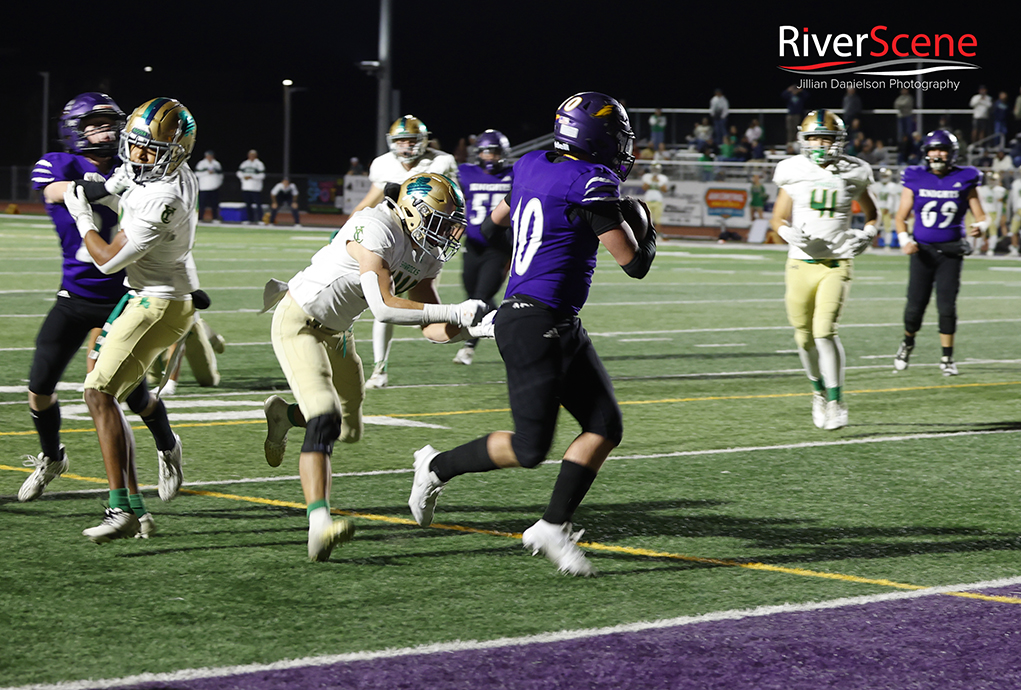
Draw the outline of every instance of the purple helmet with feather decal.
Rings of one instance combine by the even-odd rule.
[[[922,139],[921,148],[924,163],[927,168],[935,172],[942,172],[955,164],[959,150],[957,137],[947,130],[938,129],[930,132]],[[935,149],[948,151],[945,164],[939,159],[932,159],[928,156],[928,152]]]
[[[80,154],[90,153],[105,157],[112,156],[117,153],[119,137],[125,122],[125,114],[108,95],[97,92],[85,92],[72,99],[65,105],[60,117],[58,132],[61,141],[68,152]],[[113,124],[105,125],[115,134],[110,140],[97,143],[90,142],[84,130],[88,120],[97,117],[107,117],[113,120]]]
[[[635,137],[625,110],[618,101],[604,94],[596,92],[581,92],[565,100],[557,110],[554,132],[554,148],[565,153],[581,153],[610,168],[622,182],[626,179],[634,164],[633,148]]]
[[[498,130],[488,129],[478,136],[475,143],[478,158],[478,165],[490,174],[495,174],[507,166],[506,160],[511,154],[509,139]],[[485,153],[493,153],[495,157],[485,161],[481,156]]]

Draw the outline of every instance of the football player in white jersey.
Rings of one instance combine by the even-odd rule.
[[[893,219],[898,207],[900,196],[900,186],[893,178],[892,172],[886,168],[881,168],[878,180],[871,186],[870,190],[875,200],[879,216],[879,230],[883,235],[886,249],[891,251],[893,242],[897,234]]]
[[[105,202],[118,205],[120,231],[107,243],[97,232],[84,185],[71,185],[65,193],[65,204],[74,218],[87,250],[100,271],[108,274],[124,269],[131,298],[105,338],[93,371],[86,376],[84,397],[95,424],[110,488],[109,506],[101,524],[82,533],[97,543],[135,535],[141,528],[127,500],[128,478],[135,479],[134,437],[119,404],[135,388],[157,356],[184,336],[193,324],[194,309],[191,293],[200,288],[191,252],[196,228],[197,179],[186,162],[192,151],[197,130],[193,116],[178,100],[158,97],[139,106],[127,120],[120,144],[124,171]],[[182,481],[180,440],[167,423],[161,434],[154,433],[159,453],[159,496],[167,502],[177,495]],[[160,399],[153,395],[143,417],[162,406]]]
[[[1011,243],[1010,256],[1019,256],[1019,230],[1021,230],[1021,176],[1017,176],[1012,182],[1008,196],[1009,212],[1011,216],[1010,225]]]
[[[847,134],[842,120],[829,110],[810,111],[799,127],[801,154],[783,160],[775,167],[774,180],[779,189],[770,226],[790,245],[785,274],[787,319],[794,328],[799,356],[814,390],[812,410],[813,421],[817,427],[831,430],[847,426],[848,412],[842,397],[845,363],[845,355],[837,333],[837,323],[852,280],[852,258],[865,251],[877,235],[877,209],[868,190],[873,181],[871,168],[865,161],[842,154]],[[865,216],[865,227],[859,230],[851,228],[853,200],[858,201]]]
[[[662,164],[653,162],[649,172],[642,176],[642,187],[644,194],[644,199],[650,211],[654,225],[658,227],[661,221],[664,208],[664,195],[669,189],[669,178],[662,171]]]
[[[271,335],[274,350],[297,403],[289,405],[277,395],[265,402],[268,430],[264,453],[270,466],[278,466],[284,457],[287,432],[292,425],[306,428],[298,466],[309,518],[308,557],[314,561],[327,561],[334,546],[351,538],[354,526],[347,520],[333,520],[330,513],[331,455],[335,441],[354,443],[361,439],[364,375],[353,337],[352,324],[367,307],[377,321],[392,324],[421,325],[424,337],[434,342],[455,342],[470,337],[492,337],[491,316],[480,326],[489,308],[481,299],[441,306],[435,283],[443,263],[455,254],[465,227],[464,198],[455,182],[442,175],[431,173],[412,176],[401,187],[396,202],[388,198],[378,205],[353,214],[329,244],[314,256],[310,265],[286,283],[271,280],[264,296],[266,310],[276,304]],[[407,291],[407,299],[394,296]]]
[[[429,131],[425,124],[413,115],[408,114],[397,119],[391,126],[386,137],[390,151],[375,158],[370,166],[369,175],[372,187],[353,212],[375,206],[383,200],[386,183],[400,184],[413,175],[421,173],[437,173],[448,177],[459,184],[458,169],[456,161],[452,155],[428,147]],[[388,384],[387,364],[393,333],[393,326],[376,320],[373,331],[374,369],[365,387],[370,389],[385,388]]]
[[[989,223],[985,233],[986,239],[986,255],[990,257],[994,256],[999,234],[1000,225],[1005,225],[1005,209],[1007,197],[1007,190],[1002,186],[1000,173],[994,171],[985,174],[984,183],[977,188],[978,197]],[[980,248],[983,238],[979,236],[970,239],[976,251]]]

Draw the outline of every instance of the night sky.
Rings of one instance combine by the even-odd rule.
[[[980,83],[1009,93],[1011,106],[1021,84],[1013,22],[996,20],[992,11],[969,15],[925,13],[926,18],[906,21],[855,4],[856,13],[819,10],[800,3],[747,3],[607,2],[427,3],[393,0],[393,87],[401,91],[401,110],[421,117],[449,152],[461,137],[490,128],[501,129],[515,144],[551,131],[554,109],[568,96],[580,90],[602,90],[634,107],[707,107],[714,87],[724,88],[732,107],[781,107],[780,91],[798,78],[780,70],[778,30],[781,25],[808,26],[815,34],[866,33],[877,24],[889,25],[889,32],[974,34],[978,41],[975,71],[928,75],[962,81],[958,92],[928,92],[925,106],[963,108]],[[344,173],[351,155],[366,161],[375,154],[376,79],[357,69],[357,62],[377,58],[379,8],[374,0],[353,2],[269,4],[251,2],[246,10],[166,4],[136,27],[116,3],[75,22],[9,21],[0,52],[5,91],[0,117],[7,141],[0,151],[0,165],[31,165],[42,151],[42,70],[50,73],[51,150],[57,150],[55,119],[66,100],[87,89],[107,91],[127,113],[150,97],[171,96],[187,104],[199,124],[195,161],[210,147],[228,170],[234,169],[250,147],[257,148],[269,171],[282,170],[284,77],[308,90],[292,93],[292,173]],[[897,89],[861,91],[865,108],[891,107]],[[829,89],[816,93],[812,105],[839,108],[843,90]],[[742,132],[749,116],[736,116]]]

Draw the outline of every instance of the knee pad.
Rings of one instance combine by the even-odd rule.
[[[801,329],[795,329],[795,339],[796,343],[800,349],[807,350],[814,348],[814,337],[810,331]]]
[[[341,435],[341,422],[338,414],[326,414],[318,416],[307,422],[305,434],[301,452],[323,453],[331,456],[334,443]]]

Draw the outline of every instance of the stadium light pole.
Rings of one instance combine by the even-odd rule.
[[[289,79],[283,79],[282,84],[284,89],[283,93],[284,105],[284,125],[283,148],[283,175],[285,179],[289,179],[290,155],[291,107],[291,90],[293,86],[293,81]]]
[[[43,79],[42,112],[42,138],[41,143],[43,156],[48,152],[48,119],[49,97],[49,82],[50,72],[38,72]]]
[[[386,135],[392,119],[390,110],[391,102],[391,62],[390,58],[391,8],[391,0],[380,0],[379,48],[378,53],[379,68],[377,75],[379,80],[378,85],[377,118],[377,156],[387,152]]]

